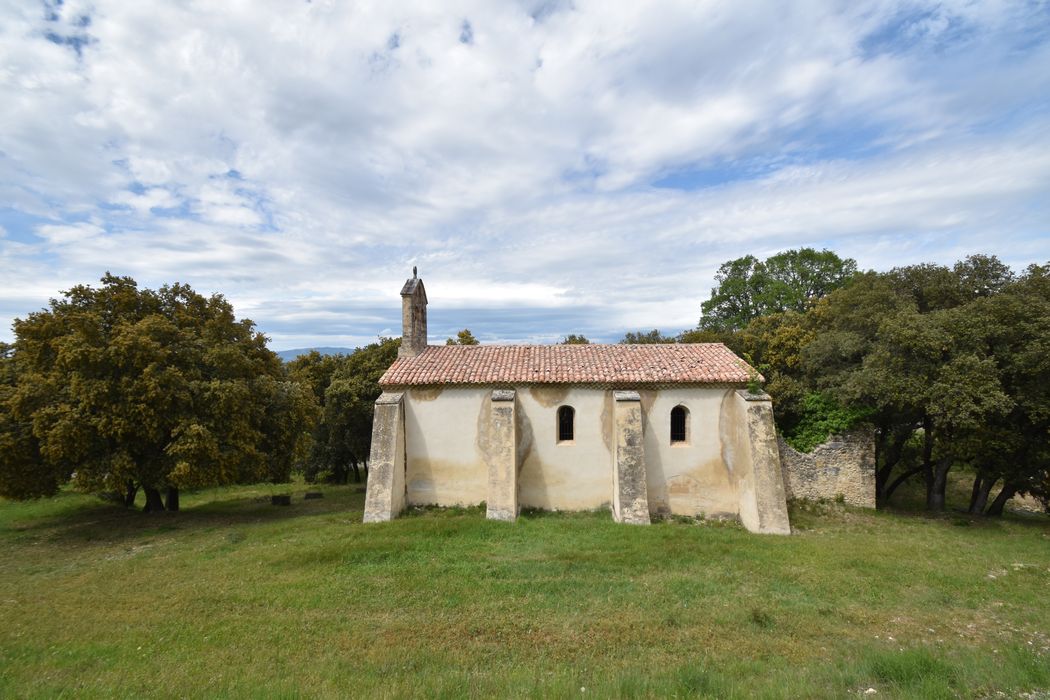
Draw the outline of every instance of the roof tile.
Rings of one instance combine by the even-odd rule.
[[[753,370],[722,343],[694,343],[696,344],[588,345],[523,345],[431,346],[415,357],[398,358],[379,381],[384,386],[455,384],[617,383],[624,384],[695,383],[742,383],[748,381]]]

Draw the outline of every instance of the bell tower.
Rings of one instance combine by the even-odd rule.
[[[413,278],[406,281],[401,291],[402,301],[402,318],[403,326],[402,341],[399,351],[398,357],[415,357],[424,351],[427,346],[427,298],[422,280],[418,278],[417,268],[413,266]]]

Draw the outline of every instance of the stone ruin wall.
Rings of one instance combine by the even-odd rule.
[[[876,507],[874,433],[869,429],[857,429],[841,435],[833,435],[808,453],[799,452],[789,445],[781,435],[777,437],[787,499],[832,500],[841,496],[847,504],[868,508]]]

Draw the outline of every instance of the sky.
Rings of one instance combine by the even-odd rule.
[[[400,287],[416,265],[428,291],[431,343],[468,326],[482,342],[554,342],[570,332],[614,343],[629,329],[674,332],[696,326],[720,263],[749,253],[761,257],[799,246],[828,248],[870,270],[929,261],[949,264],[972,253],[995,254],[1016,269],[1050,261],[1050,1],[636,2],[589,1],[297,2],[291,0],[0,1],[0,340],[12,340],[11,321],[41,308],[73,284],[95,284],[105,272],[132,276],[144,287],[184,281],[203,294],[222,293],[280,349],[315,346],[355,346],[400,333]]]

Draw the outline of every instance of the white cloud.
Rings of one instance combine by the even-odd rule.
[[[126,205],[135,211],[139,216],[148,216],[153,209],[171,209],[179,206],[180,200],[174,196],[166,189],[155,187],[138,194],[127,190],[118,192],[110,199],[113,203]]]
[[[74,243],[78,247],[89,243],[91,239],[98,237],[105,232],[103,228],[94,223],[83,222],[71,225],[58,225],[50,224],[38,226],[36,234],[53,246],[68,246]]]
[[[1041,4],[946,2],[794,3],[763,7],[719,2],[497,4],[469,1],[411,6],[328,3],[134,3],[101,0],[57,5],[53,21],[40,6],[0,6],[0,208],[18,212],[0,243],[0,267],[15,274],[0,293],[0,314],[16,315],[27,298],[36,306],[72,281],[91,281],[108,268],[152,285],[178,280],[227,295],[281,344],[320,336],[364,340],[397,323],[397,290],[412,263],[420,264],[434,308],[462,314],[453,326],[488,324],[504,339],[554,336],[584,328],[599,333],[627,327],[693,325],[719,262],[747,252],[762,254],[800,245],[827,245],[874,268],[985,250],[1018,263],[1050,257],[1049,152],[1050,12]],[[667,175],[710,185],[689,192],[652,186]],[[464,20],[471,24],[472,43],[459,42]],[[488,313],[508,312],[506,325]]]

